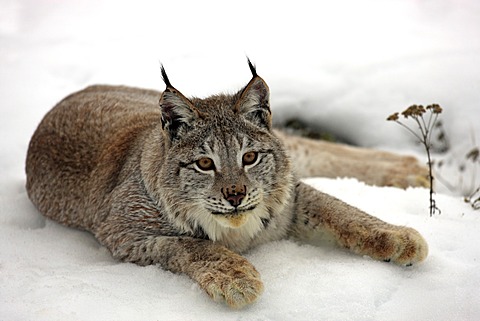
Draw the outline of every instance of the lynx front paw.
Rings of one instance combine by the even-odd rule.
[[[207,271],[203,273],[199,281],[201,287],[216,301],[225,301],[230,307],[238,309],[254,302],[263,292],[263,284],[260,278],[260,274],[256,270],[247,260],[243,259],[232,258],[224,262],[220,262]]]
[[[389,262],[393,262],[400,265],[411,265],[415,263],[423,261],[428,256],[428,246],[424,238],[414,229],[405,227],[398,227],[398,229],[388,230],[379,229],[373,232],[371,236],[367,238],[365,249],[371,257]]]

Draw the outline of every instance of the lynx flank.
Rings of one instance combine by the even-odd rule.
[[[299,181],[298,176],[352,176],[371,184],[404,186],[425,184],[426,170],[413,159],[382,152],[308,140],[283,134],[272,129],[268,87],[249,60],[252,80],[235,95],[215,95],[205,99],[187,98],[172,86],[163,68],[162,73],[166,86],[164,93],[127,87],[93,86],[68,96],[50,111],[40,123],[30,142],[26,163],[28,195],[40,212],[59,223],[89,231],[119,260],[145,265],[156,264],[167,270],[188,275],[216,301],[224,301],[233,308],[240,308],[255,301],[262,294],[263,286],[259,272],[240,254],[262,243],[285,238],[304,240],[319,238],[333,242],[358,254],[403,265],[410,265],[424,260],[428,252],[427,243],[416,230],[386,223],[315,189]]]

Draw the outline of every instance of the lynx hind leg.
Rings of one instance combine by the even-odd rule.
[[[402,188],[406,188],[410,186],[419,187],[429,187],[428,168],[413,157],[400,155],[388,152],[358,147],[288,135],[277,130],[276,134],[283,141],[292,159],[296,174],[300,177],[327,177],[331,178],[342,177],[352,177],[371,185],[384,186],[392,186]]]
[[[385,172],[381,181],[383,186],[390,186],[402,188],[413,187],[429,187],[430,185],[428,167],[421,164],[415,157],[391,154],[392,156],[392,161],[383,161],[383,166],[385,166]],[[384,152],[378,152],[381,154]]]
[[[422,261],[428,256],[428,247],[427,243],[420,233],[411,228],[389,224],[339,200],[329,195],[320,192],[305,184],[301,183],[297,185],[296,222],[293,235],[302,239],[314,238],[321,234],[323,239],[333,240],[339,245],[348,249],[357,254],[370,256],[375,259],[395,263],[401,265],[411,265]]]

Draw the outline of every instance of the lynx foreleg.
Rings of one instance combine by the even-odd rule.
[[[135,263],[141,265],[158,264],[164,269],[172,272],[185,274],[195,281],[216,301],[223,301],[233,308],[240,308],[253,302],[263,293],[263,284],[255,267],[243,257],[225,248],[207,240],[185,237],[161,236],[148,234],[143,231],[115,231],[107,236],[97,232],[97,236],[101,241],[112,252],[113,256],[123,261]]]
[[[300,239],[305,239],[316,237],[333,240],[338,244],[360,255],[367,255],[375,259],[394,262],[401,265],[410,265],[424,260],[428,253],[428,245],[422,236],[415,229],[388,224],[370,215],[333,197],[318,191],[303,183],[299,183],[296,188],[295,215],[296,219],[292,235]]]

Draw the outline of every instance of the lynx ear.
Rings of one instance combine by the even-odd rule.
[[[272,124],[269,100],[269,88],[265,81],[257,75],[255,67],[248,58],[248,63],[253,76],[251,80],[247,85],[240,93],[240,97],[235,105],[234,111],[242,115],[251,122],[261,127],[271,130]]]
[[[189,100],[181,93],[172,86],[170,82],[163,66],[161,68],[162,77],[166,85],[166,89],[162,94],[159,103],[162,115],[162,128],[169,136],[171,140],[177,139],[181,133],[191,127],[194,121],[200,117],[200,115],[190,100]]]

